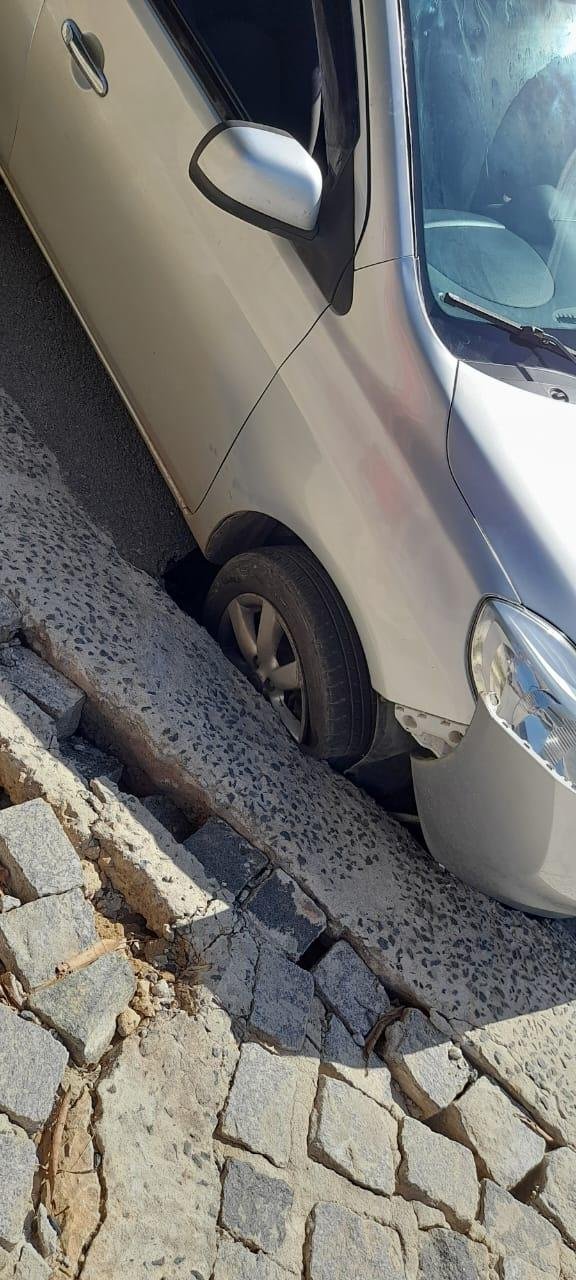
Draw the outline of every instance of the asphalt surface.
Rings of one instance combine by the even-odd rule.
[[[168,565],[193,550],[193,539],[171,494],[114,387],[4,186],[0,183],[0,385],[14,398],[38,436],[55,454],[67,486],[96,523],[111,535],[124,559],[156,576],[162,574]]]

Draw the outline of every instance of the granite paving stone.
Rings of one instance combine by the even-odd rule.
[[[471,1079],[471,1071],[462,1053],[447,1036],[436,1029],[425,1014],[417,1009],[410,1009],[386,1030],[383,1055],[394,1077],[404,1091],[418,1106],[424,1116],[429,1117],[450,1104],[464,1089]]]
[[[539,1268],[515,1256],[509,1256],[502,1259],[500,1273],[501,1280],[545,1280],[546,1275],[550,1275],[550,1272],[546,1273]]]
[[[418,1199],[442,1209],[451,1224],[466,1229],[477,1216],[479,1193],[479,1187],[473,1155],[467,1148],[431,1130],[414,1118],[406,1117],[402,1122],[400,1132],[400,1146],[403,1157],[398,1176],[400,1193],[408,1198]]]
[[[381,1194],[392,1196],[395,1189],[396,1169],[399,1163],[397,1140],[398,1128],[396,1120],[373,1100],[344,1082],[327,1076],[320,1076],[315,1106],[311,1119],[309,1153],[312,1158],[326,1165],[359,1185]]]
[[[22,617],[20,608],[4,592],[0,592],[0,643],[5,643],[12,640],[21,625]]]
[[[49,1116],[68,1061],[68,1052],[50,1033],[23,1018],[5,1005],[0,1004],[0,1109],[13,1121],[32,1133],[42,1128]]]
[[[54,977],[58,966],[68,961],[97,941],[94,912],[79,888],[63,894],[35,900],[0,916],[0,961],[16,974],[27,990],[34,988]]]
[[[5,1254],[4,1258],[0,1259],[0,1280],[50,1280],[52,1273],[52,1268],[28,1242]]]
[[[406,1273],[399,1236],[396,1231],[334,1203],[320,1203],[315,1206],[309,1226],[307,1275],[310,1280],[406,1280]]]
[[[4,1116],[0,1116],[0,1245],[5,1248],[14,1248],[22,1238],[25,1226],[32,1209],[32,1198],[33,1182],[38,1166],[35,1144],[21,1129],[12,1126]]]
[[[232,828],[228,823],[218,818],[209,818],[199,829],[184,841],[185,846],[203,866],[209,878],[236,896],[269,865],[265,856]]]
[[[258,1171],[248,1162],[229,1158],[224,1168],[222,1204],[220,1220],[223,1227],[232,1235],[254,1248],[273,1254],[279,1249],[285,1240],[287,1219],[293,1204],[293,1192],[290,1186],[280,1178],[270,1177]]]
[[[113,755],[100,749],[82,737],[74,735],[60,740],[58,752],[60,758],[73,769],[84,782],[89,784],[93,779],[103,777],[115,783],[119,783],[123,772],[123,764]]]
[[[285,951],[295,959],[299,959],[324,930],[327,919],[316,903],[303,892],[292,878],[280,870],[276,870],[258,887],[246,907],[261,930],[272,944]]]
[[[539,1165],[546,1151],[546,1143],[541,1134],[535,1131],[526,1112],[510,1100],[504,1091],[486,1077],[481,1077],[437,1119],[437,1123],[444,1133],[471,1149],[477,1157],[480,1176],[489,1178],[507,1189],[515,1186],[529,1173]]]
[[[11,889],[23,902],[81,887],[83,883],[83,874],[80,860],[49,804],[39,798],[0,811],[0,862],[9,872]]]
[[[373,1052],[367,1059],[362,1046],[358,1045],[348,1030],[335,1014],[329,1014],[321,1052],[323,1066],[383,1106],[390,1107],[395,1101],[390,1071],[380,1057]]]
[[[259,1037],[284,1050],[296,1052],[302,1049],[306,1035],[314,997],[314,980],[311,974],[293,963],[286,955],[270,945],[264,944],[261,948],[257,966],[254,998],[249,1020],[250,1027]]]
[[[78,727],[85,699],[84,693],[66,677],[56,670],[30,649],[17,645],[0,647],[0,669],[15,687],[23,692],[53,719],[58,738],[63,738],[74,734]]]
[[[253,1252],[242,1244],[223,1235],[220,1241],[215,1267],[212,1280],[287,1280],[287,1272],[278,1265],[263,1252]]]
[[[97,1063],[111,1042],[115,1032],[117,1017],[128,1005],[136,990],[136,977],[130,961],[116,951],[99,957],[88,966],[59,980],[54,984],[32,994],[28,1002],[31,1009],[48,1025],[58,1032],[68,1046],[75,1061],[80,1065]]]
[[[276,1056],[258,1043],[249,1043],[242,1046],[238,1065],[230,1094],[220,1127],[222,1136],[266,1157],[281,1168],[287,1165],[290,1157],[292,1137],[292,1117],[298,1081],[298,1062],[296,1058]]]
[[[423,1234],[420,1255],[420,1280],[488,1280],[489,1272],[489,1255],[487,1249],[453,1232],[442,1229],[434,1229]]]
[[[563,1147],[548,1153],[545,1157],[540,1168],[536,1171],[534,1185],[529,1201],[559,1229],[567,1243],[576,1249],[576,1153],[572,1148]]]
[[[350,1032],[365,1039],[381,1016],[390,1010],[391,1002],[383,985],[348,943],[343,941],[335,944],[315,967],[314,976],[320,995],[334,1012],[339,1016]]]
[[[512,1195],[489,1180],[482,1182],[481,1210],[480,1219],[488,1235],[500,1248],[502,1252],[538,1268],[547,1276],[559,1276],[561,1238],[556,1228],[533,1208],[515,1199]]]

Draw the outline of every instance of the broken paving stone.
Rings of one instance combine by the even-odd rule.
[[[40,797],[0,811],[0,862],[9,873],[11,887],[23,902],[54,894],[58,894],[83,885],[83,873],[80,860],[49,804]]]
[[[482,1245],[469,1241],[465,1237],[444,1229],[434,1229],[424,1234],[420,1251],[420,1274],[423,1280],[488,1280],[489,1270],[489,1253]]]
[[[74,734],[78,726],[86,696],[80,689],[31,650],[19,645],[10,645],[0,649],[0,670],[13,685],[24,693],[53,719],[58,739]]]
[[[35,1235],[41,1256],[47,1260],[54,1259],[60,1254],[60,1237],[50,1218],[45,1205],[41,1203],[38,1208],[35,1225]]]
[[[52,1193],[52,1212],[61,1232],[60,1238],[62,1249],[69,1261],[71,1275],[75,1275],[79,1269],[79,1261],[86,1243],[94,1237],[100,1221],[100,1207],[101,1189],[95,1162],[94,1142],[91,1135],[93,1122],[93,1105],[89,1089],[85,1087],[68,1111],[60,1154],[59,1166]]]
[[[32,1194],[33,1182],[38,1166],[35,1144],[21,1130],[12,1126],[4,1116],[0,1116],[0,1245],[5,1248],[14,1248],[22,1238],[25,1226],[32,1209]]]
[[[326,925],[326,918],[316,903],[302,891],[293,879],[280,870],[275,870],[272,875],[259,886],[250,900],[246,908],[269,941],[275,946],[286,952],[295,959],[299,959],[324,930]]]
[[[553,1151],[546,1155],[535,1176],[534,1188],[530,1197],[530,1202],[559,1229],[566,1241],[576,1249],[576,1153],[573,1149],[565,1147]]]
[[[308,1275],[310,1280],[392,1280],[405,1280],[406,1275],[399,1235],[396,1231],[333,1203],[318,1203],[313,1211],[308,1238]]]
[[[185,842],[191,831],[191,823],[183,812],[169,796],[159,793],[144,797],[142,803],[144,807],[161,825],[165,827],[175,840],[179,842]]]
[[[55,984],[33,993],[29,1000],[30,1008],[48,1025],[56,1030],[68,1046],[76,1062],[80,1065],[97,1063],[110,1044],[115,1034],[117,1017],[130,1002],[136,989],[136,978],[131,963],[124,955],[114,952],[99,957],[88,966],[59,980]]]
[[[223,1236],[220,1241],[216,1263],[213,1273],[213,1280],[287,1280],[287,1273],[264,1253],[252,1251],[240,1243]]]
[[[477,1216],[479,1188],[473,1155],[466,1147],[432,1131],[416,1119],[407,1116],[402,1123],[400,1135],[400,1145],[403,1157],[399,1172],[400,1193],[409,1199],[414,1198],[437,1207],[443,1211],[451,1225],[467,1228]]]
[[[257,876],[269,865],[265,856],[220,818],[210,818],[200,829],[184,841],[186,847],[203,866],[208,877],[220,887],[225,888],[235,897]]]
[[[394,1118],[374,1101],[342,1081],[322,1075],[319,1081],[317,1096],[311,1120],[309,1152],[312,1158],[326,1165],[359,1185],[376,1192],[390,1196],[394,1193],[396,1172],[399,1161],[397,1142],[398,1125]]]
[[[49,1265],[36,1251],[30,1244],[24,1243],[20,1249],[16,1249],[5,1255],[0,1260],[0,1280],[50,1280],[52,1269]]]
[[[78,777],[88,784],[96,778],[106,778],[115,783],[119,783],[123,770],[123,765],[117,758],[95,746],[80,736],[72,736],[61,741],[59,745],[59,757],[74,770]]]
[[[0,591],[0,643],[6,643],[12,640],[21,625],[22,619],[21,609],[7,596],[5,592]]]
[[[322,1047],[322,1062],[335,1074],[383,1106],[390,1107],[396,1100],[394,1096],[390,1071],[377,1054],[371,1054],[367,1060],[363,1047],[358,1045],[339,1018],[334,1014],[330,1013]]]
[[[0,914],[4,914],[11,910],[13,910],[21,905],[21,900],[12,895],[2,893],[0,897]]]
[[[40,1027],[22,1018],[14,1011],[0,1004],[0,1109],[13,1121],[32,1133],[42,1128],[49,1116],[68,1061],[68,1052],[54,1037]]]
[[[337,942],[315,967],[314,975],[320,995],[353,1034],[365,1039],[381,1016],[390,1010],[391,1004],[385,988],[347,942]]]
[[[434,1028],[428,1018],[419,1009],[410,1009],[386,1031],[383,1056],[396,1080],[407,1096],[415,1102],[425,1117],[430,1117],[450,1104],[464,1089],[471,1079],[471,1071],[461,1051],[454,1046],[451,1040]]]
[[[292,1115],[299,1076],[297,1059],[279,1057],[255,1042],[242,1045],[238,1067],[220,1127],[222,1136],[270,1159],[272,1163],[280,1167],[287,1166],[290,1157]]]
[[[254,998],[249,1020],[250,1027],[261,1038],[283,1049],[294,1052],[301,1050],[305,1039],[314,996],[314,981],[311,974],[300,968],[287,958],[285,954],[268,945],[262,945],[257,966]]]
[[[511,1194],[487,1179],[482,1184],[482,1201],[480,1218],[491,1241],[498,1245],[503,1253],[519,1259],[538,1268],[547,1276],[557,1276],[559,1271],[561,1238],[556,1228],[531,1207],[516,1200]]]
[[[546,1151],[546,1143],[543,1137],[532,1128],[529,1116],[498,1086],[485,1077],[481,1077],[437,1119],[436,1124],[448,1136],[468,1147],[478,1158],[480,1175],[488,1177],[507,1189],[515,1186],[529,1173],[539,1165]]]
[[[262,1174],[246,1161],[228,1159],[224,1171],[221,1216],[221,1225],[233,1236],[256,1248],[273,1255],[285,1241],[287,1219],[293,1203],[293,1192],[289,1185],[281,1179]]]
[[[79,888],[62,894],[33,901],[0,917],[0,959],[5,967],[15,972],[28,991],[55,977],[57,966],[69,961],[98,940],[93,909]]]

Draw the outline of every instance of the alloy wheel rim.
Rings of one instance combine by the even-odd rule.
[[[308,703],[302,666],[295,643],[288,627],[278,609],[262,596],[252,593],[243,593],[233,599],[223,614],[218,631],[219,643],[229,659],[267,699],[293,738],[300,744],[305,740],[308,727]]]

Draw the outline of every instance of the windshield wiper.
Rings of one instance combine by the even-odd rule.
[[[553,335],[538,327],[520,324],[472,302],[446,291],[442,296],[442,300],[450,306],[466,311],[491,324],[500,328],[508,333],[518,341],[534,348],[542,347],[556,352],[576,364],[576,350],[566,345]]]

